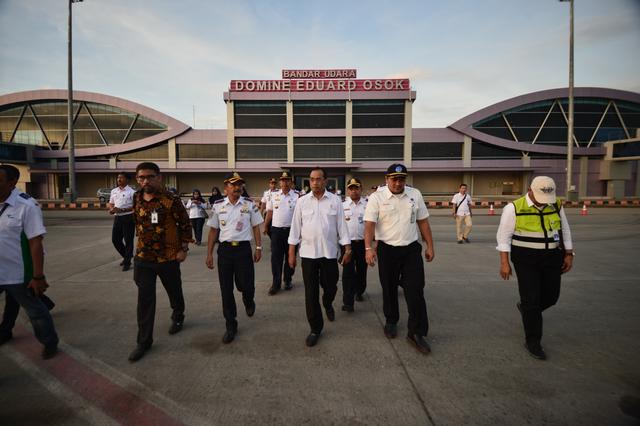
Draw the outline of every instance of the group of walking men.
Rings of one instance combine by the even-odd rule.
[[[209,227],[206,265],[211,270],[217,266],[226,328],[222,343],[232,343],[238,331],[234,286],[240,292],[247,316],[255,314],[255,263],[262,258],[261,224],[271,240],[272,283],[268,294],[276,295],[281,289],[290,290],[299,253],[305,290],[305,303],[310,332],[305,341],[308,347],[316,346],[322,333],[325,315],[330,322],[336,320],[333,304],[337,291],[339,264],[343,266],[343,311],[354,312],[354,301],[362,301],[366,286],[367,267],[377,263],[382,290],[385,321],[383,332],[389,339],[397,337],[399,316],[398,287],[402,287],[408,311],[407,341],[422,353],[429,354],[431,349],[426,339],[429,326],[424,290],[425,282],[422,240],[424,244],[424,260],[431,262],[435,255],[428,211],[420,191],[406,185],[407,169],[403,164],[391,164],[385,174],[386,185],[380,187],[365,200],[362,196],[362,182],[355,177],[347,182],[346,201],[326,189],[327,175],[323,168],[313,168],[309,174],[310,192],[302,196],[293,189],[289,172],[282,172],[279,191],[270,190],[265,200],[266,219],[252,199],[242,196],[245,180],[235,171],[224,177],[224,197],[213,203],[207,223]],[[155,285],[158,276],[169,297],[172,313],[169,334],[177,333],[183,329],[185,304],[182,289],[180,265],[186,258],[193,239],[189,215],[179,197],[164,188],[157,164],[146,162],[136,166],[136,179],[141,189],[135,193],[126,184],[126,175],[120,174],[108,206],[110,213],[114,214],[113,241],[122,258],[123,270],[129,269],[133,258],[134,280],[138,288],[137,322],[138,328],[137,345],[128,358],[132,363],[142,358],[152,345],[156,298]],[[500,275],[507,280],[511,274],[509,251],[518,279],[521,300],[518,304],[525,330],[525,346],[530,354],[540,360],[546,357],[540,343],[542,335],[542,312],[558,300],[561,274],[571,269],[573,256],[571,237],[565,213],[555,195],[555,184],[551,178],[537,177],[532,182],[527,194],[504,208],[497,236],[501,262]],[[10,259],[13,273],[0,276],[0,290],[4,290],[26,309],[38,338],[45,346],[44,357],[51,357],[57,347],[57,338],[51,317],[41,297],[47,286],[43,271],[41,242],[44,231],[41,212],[34,201],[16,189],[17,176],[3,165],[0,178],[0,234],[13,237],[19,228],[25,235],[32,253],[31,259],[15,261],[15,255],[1,247],[0,260]],[[454,216],[471,216],[470,199],[462,185],[454,200]],[[0,328],[0,344],[10,339],[10,327],[6,334],[6,316]],[[468,220],[466,231],[458,231],[458,241],[467,241],[471,224]],[[134,257],[131,233],[131,222],[138,237]],[[31,275],[19,272],[28,262],[34,267]],[[16,243],[6,247],[16,251]],[[217,262],[213,256],[217,244]]]

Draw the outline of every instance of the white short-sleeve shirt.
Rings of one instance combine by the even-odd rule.
[[[416,188],[405,187],[403,194],[394,194],[385,186],[383,190],[377,191],[370,195],[363,220],[376,223],[375,230],[375,239],[393,246],[406,246],[418,240],[418,233],[417,220],[422,220],[428,218],[429,214],[421,193]]]
[[[472,202],[470,195],[467,192],[466,194],[456,193],[453,197],[451,202],[455,205],[460,204],[456,212],[456,216],[465,216],[470,215],[470,206]]]
[[[14,188],[4,203],[0,203],[0,211],[4,211],[0,217],[0,285],[8,285],[23,284],[25,279],[25,260],[22,253],[22,244],[29,244],[21,238],[23,233],[27,240],[37,237],[46,233],[40,208],[35,200],[28,195]]]
[[[128,185],[123,188],[117,187],[111,190],[110,198],[109,203],[114,205],[114,207],[121,209],[133,209],[133,201],[135,190]],[[117,216],[121,216],[133,214],[133,210],[121,213],[114,214]]]
[[[352,199],[348,198],[343,203],[343,207],[345,218],[349,232],[350,238],[352,240],[364,240],[364,215],[367,203],[367,199],[360,198],[356,204]]]
[[[341,198],[325,190],[323,196],[319,199],[314,196],[313,192],[299,198],[295,208],[288,241],[290,245],[300,244],[300,256],[306,258],[319,259],[317,258],[337,259],[339,251],[339,246],[350,244],[349,232],[344,216]]]
[[[207,226],[220,230],[219,237],[219,242],[246,241],[251,241],[252,237],[253,227],[262,223],[263,219],[257,207],[252,200],[241,196],[234,206],[226,196],[225,198],[214,203],[211,209],[211,214],[207,222]]]
[[[190,219],[204,218],[206,214],[206,209],[208,208],[208,204],[205,200],[199,204],[198,203],[194,203],[192,199],[189,199],[185,207],[188,212]]]
[[[293,213],[299,196],[298,192],[291,189],[286,195],[280,190],[272,194],[267,201],[266,207],[267,211],[272,211],[272,226],[277,227],[290,227],[293,217]]]

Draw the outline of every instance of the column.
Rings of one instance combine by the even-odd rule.
[[[412,157],[412,100],[405,100],[404,123],[404,162],[407,167],[411,167]]]
[[[293,115],[293,102],[289,100],[286,103],[286,107],[287,139],[287,163],[294,163],[294,138]]]
[[[578,197],[583,198],[587,197],[588,191],[588,157],[584,156],[580,158],[579,186]]]
[[[234,108],[233,101],[227,101],[227,143],[228,167],[231,169],[235,168],[235,135],[234,128],[235,130],[234,117]]]
[[[472,138],[468,136],[464,135],[463,147],[463,151],[462,155],[463,159],[463,167],[471,167],[472,153]]]
[[[352,163],[353,153],[353,115],[352,111],[353,109],[353,105],[351,100],[347,100],[346,103],[345,117],[346,125],[345,156],[345,161],[347,164]]]
[[[169,168],[173,169],[177,168],[177,152],[176,142],[175,138],[173,138],[168,141],[168,158]]]

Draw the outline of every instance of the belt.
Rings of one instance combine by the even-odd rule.
[[[250,244],[250,241],[224,241],[219,243],[221,244],[219,245],[224,246],[236,247],[248,245]]]
[[[362,243],[365,241],[362,239],[360,240],[351,240],[351,243]]]

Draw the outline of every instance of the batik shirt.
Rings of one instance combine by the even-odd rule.
[[[166,191],[154,194],[154,198],[149,201],[144,200],[142,189],[136,192],[134,199],[134,210],[137,240],[136,257],[145,261],[161,263],[175,260],[178,251],[182,250],[182,246],[192,242],[192,230],[188,213],[179,197]],[[157,214],[157,223],[153,223],[154,212]]]

